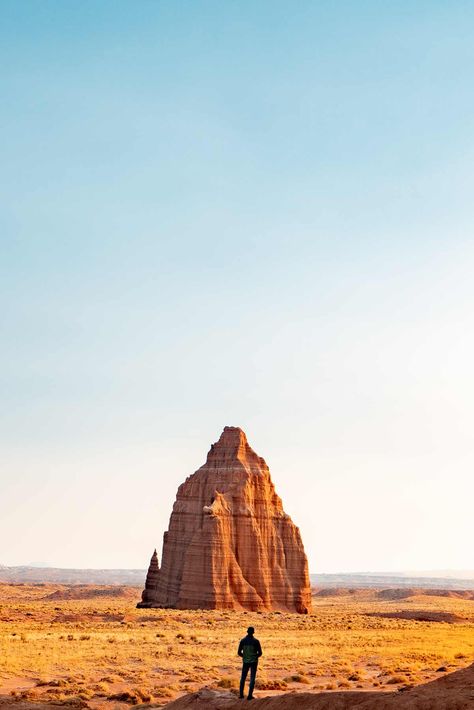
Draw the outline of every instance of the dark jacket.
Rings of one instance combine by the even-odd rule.
[[[240,641],[238,649],[238,655],[242,658],[244,663],[253,663],[257,662],[259,657],[262,655],[262,651],[260,643],[254,636],[248,635]]]

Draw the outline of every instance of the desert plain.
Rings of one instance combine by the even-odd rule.
[[[411,589],[365,590],[320,590],[313,594],[313,612],[307,615],[274,612],[198,611],[134,608],[142,590],[136,587],[50,584],[0,584],[0,697],[16,702],[69,703],[98,710],[143,705],[162,706],[177,698],[206,687],[228,693],[236,690],[240,673],[240,661],[236,654],[238,642],[249,625],[253,625],[264,649],[257,678],[256,696],[261,698],[290,692],[331,693],[371,691],[384,692],[403,691],[471,665],[474,654],[474,592]]]

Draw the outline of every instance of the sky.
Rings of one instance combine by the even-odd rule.
[[[201,465],[226,424],[243,427],[253,448],[266,459],[286,510],[300,528],[312,573],[331,572],[473,569],[474,227],[473,191],[474,165],[474,7],[471,2],[279,1],[83,0],[79,3],[0,0],[0,564],[43,564],[67,567],[143,568],[162,541],[178,485]]]

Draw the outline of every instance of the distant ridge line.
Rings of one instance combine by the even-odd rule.
[[[16,566],[8,567],[0,565],[0,583],[29,583],[84,584],[115,585],[142,586],[146,575],[146,569],[92,569],[48,567]]]
[[[417,588],[454,590],[463,589],[474,589],[474,578],[437,577],[393,575],[382,573],[384,574],[310,574],[310,580],[313,587],[322,588],[340,587],[345,588],[371,588],[376,589],[393,588],[404,588],[413,587]]]
[[[0,583],[37,583],[124,585],[142,587],[146,576],[146,569],[105,569],[83,568],[37,567],[25,565],[17,566],[8,566],[0,565]],[[319,588],[367,588],[382,589],[390,587],[401,588],[409,587],[456,590],[465,589],[474,589],[474,578],[454,577],[404,576],[406,574],[372,573],[310,574],[311,586]]]

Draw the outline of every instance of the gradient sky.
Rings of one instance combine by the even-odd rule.
[[[47,1],[0,0],[0,229],[1,349],[0,564],[42,563],[75,567],[144,567],[166,528],[177,486],[205,460],[206,453],[225,425],[241,425],[257,452],[266,458],[286,509],[301,528],[312,572],[454,569],[473,568],[474,227],[474,5],[469,2],[371,2],[116,0]]]

